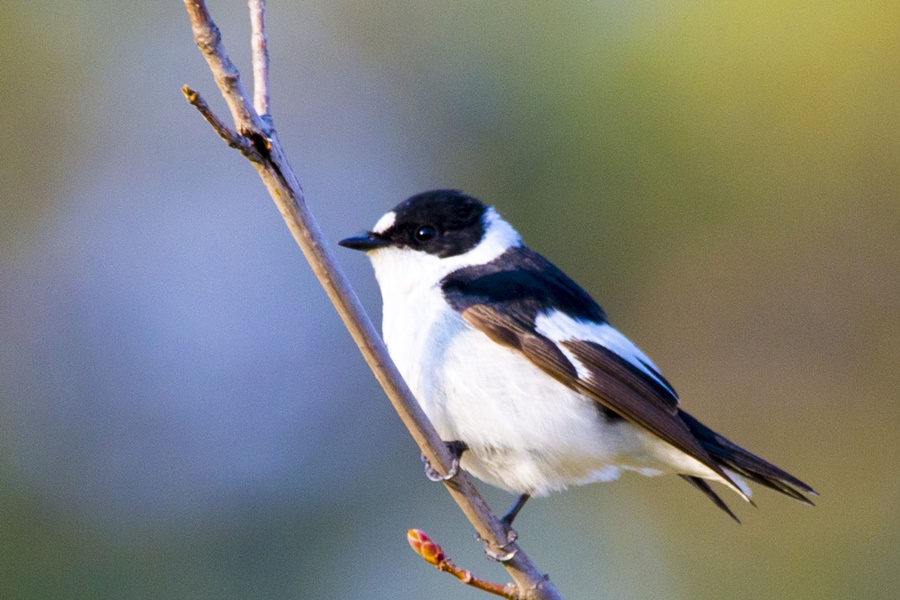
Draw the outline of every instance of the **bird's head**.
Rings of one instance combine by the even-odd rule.
[[[493,208],[487,206],[477,199],[455,190],[434,190],[412,196],[381,217],[371,231],[339,241],[341,246],[366,252],[373,264],[380,287],[385,291],[386,286],[404,288],[436,284],[446,275],[460,268],[489,262],[511,247],[521,245],[521,237]]]

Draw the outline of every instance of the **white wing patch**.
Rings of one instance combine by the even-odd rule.
[[[537,315],[535,323],[537,332],[557,343],[568,340],[580,340],[594,342],[614,352],[636,368],[647,375],[677,396],[674,391],[659,375],[659,370],[649,357],[624,335],[609,324],[575,320],[559,310]],[[567,348],[557,345],[576,367],[579,377],[587,378],[588,371],[581,362],[576,359]]]

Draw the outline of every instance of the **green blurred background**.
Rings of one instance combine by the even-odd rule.
[[[728,497],[745,522],[740,528],[677,478],[628,477],[532,502],[517,523],[525,548],[568,598],[896,598],[900,592],[900,399],[900,3],[830,2],[283,2],[269,1],[274,115],[279,132],[317,215],[333,241],[371,225],[388,208],[411,193],[434,187],[459,187],[497,206],[525,236],[594,294],[620,327],[660,364],[692,414],[808,481],[823,494],[813,510],[761,489],[756,510]],[[181,96],[180,85],[191,83],[222,109],[180,3],[6,1],[0,11],[0,467],[0,598],[483,598],[422,563],[405,545],[406,528],[429,530],[459,564],[501,582],[507,575],[484,559],[469,527],[443,490],[425,480],[413,445],[345,333],[248,163],[222,144]],[[247,68],[248,30],[244,2],[211,2],[234,59]],[[369,267],[360,255],[338,252],[376,321],[381,303]],[[505,510],[513,497],[485,488],[497,511]]]

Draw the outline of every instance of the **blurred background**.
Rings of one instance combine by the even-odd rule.
[[[371,226],[384,211],[414,192],[437,187],[458,187],[497,206],[534,246],[575,277],[668,375],[689,412],[812,484],[822,495],[814,510],[760,489],[757,510],[727,496],[745,523],[739,527],[678,478],[626,478],[531,502],[516,524],[525,548],[568,598],[896,599],[900,585],[900,381],[900,5],[896,2],[692,2],[434,3],[272,0],[269,7],[274,121],[313,209],[332,241]],[[221,142],[180,94],[187,82],[226,115],[180,2],[59,2],[6,0],[0,16],[0,386],[0,598],[484,598],[425,565],[406,545],[407,528],[424,528],[462,565],[498,582],[509,580],[503,569],[485,560],[468,524],[444,491],[424,478],[416,449],[332,310],[251,166]],[[235,62],[248,72],[248,27],[245,2],[214,0],[210,3]],[[336,249],[374,320],[380,321],[380,296],[364,257]],[[514,498],[481,486],[498,513]]]

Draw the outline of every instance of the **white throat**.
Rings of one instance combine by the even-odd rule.
[[[464,321],[446,302],[440,284],[444,277],[461,268],[488,263],[501,255],[508,249],[522,244],[519,234],[491,208],[484,215],[484,235],[478,244],[463,254],[444,258],[408,248],[387,247],[369,252],[383,299],[383,336],[393,359],[404,378],[431,419],[440,423],[439,406],[442,401],[435,396],[437,366],[434,361],[440,358],[442,349],[464,329]],[[393,218],[387,215],[378,223],[379,227],[390,227]],[[448,430],[442,430],[443,435],[449,435]]]
[[[520,236],[492,207],[484,215],[485,233],[481,241],[469,251],[459,255],[443,258],[428,253],[407,248],[386,247],[368,253],[381,291],[386,312],[390,310],[389,306],[404,299],[411,294],[435,287],[447,275],[460,268],[488,263],[501,255],[508,249],[523,244]],[[379,220],[379,226],[385,225]]]

